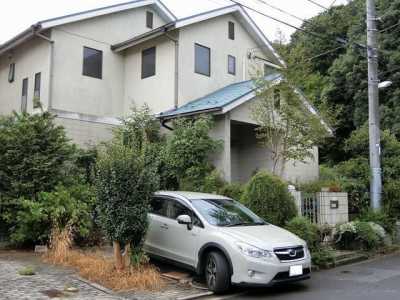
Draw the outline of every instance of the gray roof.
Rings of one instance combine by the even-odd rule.
[[[205,112],[218,111],[222,110],[226,106],[232,104],[237,101],[249,94],[255,91],[257,88],[253,80],[249,80],[232,84],[224,87],[212,93],[200,98],[194,100],[182,106],[175,109],[160,113],[158,116],[160,118],[171,118],[179,116],[188,115],[199,114]],[[278,72],[267,76],[264,78],[268,81],[271,82],[281,78],[281,76]]]

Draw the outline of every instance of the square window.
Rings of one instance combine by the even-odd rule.
[[[9,67],[9,71],[8,82],[11,83],[14,81],[15,77],[15,63],[11,63]]]
[[[230,55],[228,55],[228,73],[232,75],[236,75],[236,58],[234,56]]]
[[[228,24],[228,35],[229,39],[234,40],[235,38],[235,25],[234,23],[230,21]]]
[[[153,47],[142,51],[142,79],[150,77],[155,75],[156,73],[156,49],[157,48]]]
[[[195,72],[203,75],[210,76],[210,68],[211,70],[210,61],[210,48],[197,44],[195,44]]]
[[[102,79],[102,73],[103,55],[102,51],[86,47],[84,47],[83,64],[83,75],[95,78]]]
[[[153,14],[152,12],[146,11],[146,27],[152,29],[153,29],[153,18],[154,20]]]

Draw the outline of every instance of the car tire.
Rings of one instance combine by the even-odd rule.
[[[223,254],[219,252],[213,252],[215,251],[209,253],[206,260],[205,269],[205,277],[208,289],[216,294],[220,294],[228,290],[231,284],[230,279],[230,274],[227,260]]]

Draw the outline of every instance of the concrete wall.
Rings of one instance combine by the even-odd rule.
[[[334,225],[349,222],[348,201],[348,193],[340,193],[322,192],[317,194],[317,198],[319,202],[319,224],[325,224]]]
[[[4,55],[0,57],[0,115],[9,114],[14,110],[20,112],[21,108],[22,82],[24,78],[29,78],[28,85],[27,110],[29,112],[33,112],[34,82],[35,74],[41,72],[41,101],[44,107],[47,107],[48,100],[49,62],[50,44],[46,41],[40,38],[36,38],[12,51],[9,55]],[[9,66],[11,63],[15,63],[15,79],[13,83],[8,83]]]
[[[185,27],[180,30],[179,87],[179,105],[185,104],[189,101],[205,95],[232,83],[239,82],[250,78],[251,73],[254,73],[254,65],[263,66],[259,61],[248,60],[247,55],[248,51],[259,47],[233,15],[226,15]],[[195,43],[211,48],[211,77],[194,73],[195,58]],[[228,55],[236,56],[236,75],[228,74]],[[228,39],[228,22],[231,21],[235,23],[235,40]],[[256,55],[263,56],[261,52]]]
[[[175,67],[175,45],[171,40],[165,37],[161,37],[152,41],[144,43],[139,46],[126,50],[125,55],[125,65],[124,80],[125,84],[124,105],[124,111],[128,112],[133,105],[140,106],[146,103],[154,113],[159,113],[170,109],[174,107],[175,93],[174,81]],[[155,46],[156,48],[156,72],[155,76],[142,79],[141,76],[142,51]]]
[[[295,184],[300,183],[308,182],[316,180],[319,178],[319,152],[317,147],[313,147],[312,152],[313,158],[308,158],[305,163],[299,162],[295,162],[291,161],[287,163],[285,168],[283,177],[287,180]]]
[[[75,143],[81,147],[85,148],[96,145],[102,142],[110,140],[112,137],[112,130],[115,126],[107,124],[103,124],[99,123],[82,121],[78,120],[62,118],[57,117],[55,120],[55,123],[62,126],[66,129],[67,136]]]

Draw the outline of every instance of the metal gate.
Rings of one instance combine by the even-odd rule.
[[[318,215],[319,217],[319,209],[318,200],[315,193],[301,193],[301,212],[302,216],[308,219],[313,223],[314,223],[318,224],[319,220]]]

